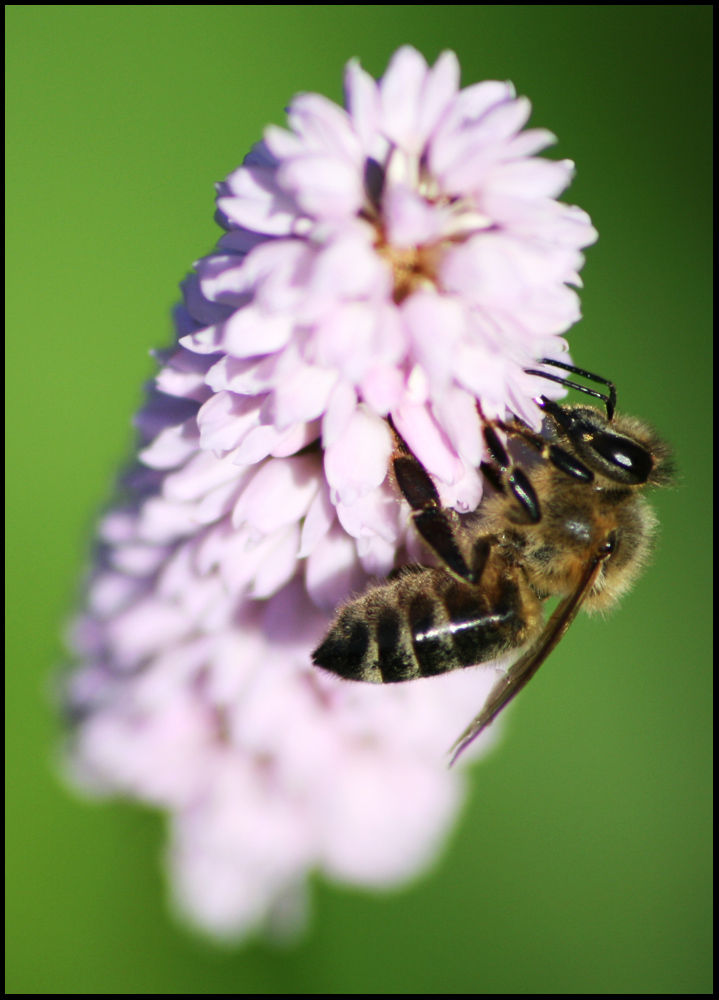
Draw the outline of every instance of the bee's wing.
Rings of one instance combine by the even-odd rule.
[[[452,755],[450,767],[464,751],[531,679],[556,646],[575,617],[587,595],[594,584],[601,567],[603,556],[597,556],[588,565],[584,575],[575,591],[563,599],[550,617],[537,641],[522,655],[496,683],[492,689],[482,710],[449,750]]]

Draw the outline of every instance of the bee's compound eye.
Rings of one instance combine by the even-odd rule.
[[[604,432],[594,433],[590,442],[590,446],[599,456],[616,469],[618,481],[636,485],[647,482],[653,467],[653,460],[651,455],[645,448],[628,438],[620,435]]]

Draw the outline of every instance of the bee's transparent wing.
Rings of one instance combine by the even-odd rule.
[[[596,579],[601,567],[603,556],[597,556],[588,566],[580,583],[574,592],[561,601],[547,622],[539,638],[509,669],[496,683],[492,689],[482,710],[450,749],[452,766],[461,754],[480,734],[531,679],[556,646],[575,617]]]

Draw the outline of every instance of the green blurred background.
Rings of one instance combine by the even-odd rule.
[[[9,993],[710,993],[710,437],[710,5],[9,5],[9,35],[8,637]],[[433,872],[406,892],[379,896],[316,884],[313,931],[301,945],[283,952],[262,943],[224,952],[191,938],[166,915],[160,864],[162,818],[128,804],[88,806],[68,797],[55,778],[53,759],[58,728],[48,692],[50,674],[63,655],[59,637],[86,557],[94,516],[132,439],[129,422],[153,365],[147,350],[167,342],[178,280],[215,242],[213,183],[226,175],[297,90],[317,90],[339,100],[342,65],[354,55],[379,76],[392,50],[409,41],[432,61],[444,47],[459,53],[464,82],[507,77],[534,102],[534,122],[560,135],[556,155],[575,159],[579,175],[567,198],[589,210],[602,238],[588,253],[583,321],[570,337],[577,362],[618,381],[621,406],[655,423],[676,449],[682,484],[655,499],[663,530],[655,563],[614,617],[579,621],[508,717],[503,744],[473,771],[470,801],[447,854]]]

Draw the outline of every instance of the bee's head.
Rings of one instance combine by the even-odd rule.
[[[570,449],[594,472],[617,484],[634,487],[671,485],[674,479],[670,450],[652,428],[635,418],[615,414],[611,421],[600,409],[587,405],[561,405],[545,400],[543,406],[561,443]]]

